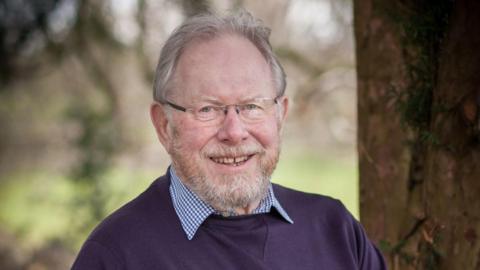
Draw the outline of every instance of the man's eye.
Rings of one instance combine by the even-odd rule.
[[[254,103],[250,104],[246,104],[242,107],[246,110],[262,110],[262,107],[256,104],[252,104]]]
[[[209,113],[214,111],[216,109],[212,106],[203,106],[205,107],[201,107],[198,111],[200,113]]]

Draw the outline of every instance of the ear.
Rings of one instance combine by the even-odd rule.
[[[166,114],[162,105],[156,102],[153,102],[150,107],[150,115],[152,123],[156,131],[159,140],[165,148],[168,153],[169,151],[171,140],[170,133],[168,130],[169,120]]]
[[[280,106],[281,108],[280,115],[280,119],[282,123],[285,121],[287,114],[289,106],[289,100],[287,96],[283,96],[279,101]]]
[[[282,133],[283,129],[283,124],[285,121],[287,114],[289,106],[289,101],[288,97],[284,96],[278,100],[279,107],[280,107],[278,111],[278,128],[280,133]]]

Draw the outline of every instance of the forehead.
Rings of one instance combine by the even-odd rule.
[[[174,78],[174,91],[178,94],[186,98],[195,99],[201,98],[204,96],[213,97],[223,100],[237,100],[241,97],[246,98],[260,96],[264,96],[273,97],[275,94],[270,67],[260,51],[247,39],[237,35],[225,34],[209,40],[198,40],[193,42],[186,47],[178,62]]]

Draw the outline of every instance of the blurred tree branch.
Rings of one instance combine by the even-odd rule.
[[[209,12],[210,10],[210,6],[207,0],[179,0],[180,3],[186,16],[189,17],[193,16],[200,13]]]

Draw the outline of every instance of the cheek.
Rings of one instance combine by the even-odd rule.
[[[187,121],[182,121],[184,122],[179,122],[175,130],[175,137],[174,139],[177,143],[177,148],[180,147],[184,151],[190,152],[190,154],[195,154],[202,150],[203,147],[207,144],[214,134],[212,131],[207,128],[201,127],[201,128],[191,124]]]
[[[273,121],[268,124],[263,124],[256,127],[252,129],[251,133],[256,140],[266,149],[271,148],[278,145],[279,143],[279,127],[276,122]]]

